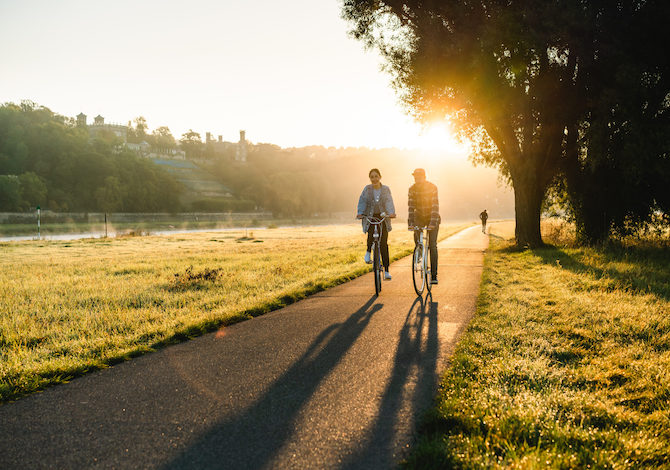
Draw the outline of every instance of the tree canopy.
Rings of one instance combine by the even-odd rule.
[[[569,173],[575,177],[566,179],[573,208],[585,199],[579,181],[591,162],[602,158],[603,146],[596,143],[598,138],[611,139],[614,133],[607,115],[612,100],[602,96],[606,84],[615,97],[632,93],[629,87],[639,90],[644,79],[655,84],[653,112],[667,120],[668,101],[664,53],[659,55],[668,10],[667,1],[626,1],[616,2],[573,0],[539,1],[464,0],[444,1],[343,0],[343,17],[351,22],[353,36],[380,50],[397,90],[410,111],[420,120],[444,119],[447,115],[476,146],[475,160],[496,166],[510,179],[515,191],[516,237],[518,246],[537,246],[542,244],[539,227],[541,205],[548,188],[559,177]],[[612,79],[612,73],[626,73],[619,65],[637,64],[636,74],[620,82]],[[637,169],[642,165],[626,150],[622,150]],[[668,158],[658,149],[649,159]],[[647,135],[646,127],[638,124],[639,135]]]
[[[18,105],[10,103],[0,106],[0,211],[25,210],[38,205],[52,210],[75,211],[104,211],[109,210],[133,212],[178,211],[181,186],[174,178],[150,162],[119,146],[113,137],[91,140],[85,129],[77,128],[72,120],[55,114],[46,108],[27,101]]]

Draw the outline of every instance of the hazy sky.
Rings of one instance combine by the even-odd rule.
[[[250,142],[271,142],[285,147],[318,144],[330,146],[409,147],[434,145],[445,136],[435,129],[419,139],[419,127],[406,116],[389,86],[389,77],[379,70],[380,58],[347,35],[348,25],[340,17],[340,0],[192,0],[187,2],[148,0],[117,0],[106,2],[86,0],[0,0],[0,102],[31,100],[70,117],[84,111],[90,120],[100,113],[108,122],[125,123],[142,114],[152,129],[166,124],[178,139],[189,127],[203,135],[208,131],[227,140],[237,141],[240,129],[245,129]]]

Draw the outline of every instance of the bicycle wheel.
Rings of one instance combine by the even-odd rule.
[[[376,295],[379,295],[381,288],[381,282],[382,284],[381,275],[381,267],[380,252],[378,244],[374,242],[373,247],[373,267],[375,286],[375,291]]]
[[[423,260],[422,245],[419,244],[415,247],[412,259],[412,277],[414,288],[417,294],[417,295],[421,296],[424,290],[425,284],[425,275],[423,271]]]
[[[425,281],[428,292],[430,292],[432,287],[431,282],[431,275],[429,265],[429,250],[427,246],[424,251],[423,262],[422,264],[423,268],[423,272],[425,276]]]

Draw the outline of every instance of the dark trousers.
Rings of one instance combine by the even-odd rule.
[[[438,261],[437,238],[439,229],[438,225],[434,230],[428,230],[428,243],[430,255],[431,276],[434,278],[437,278],[438,266]],[[419,241],[419,232],[415,231],[414,236],[415,246]]]
[[[380,251],[383,265],[386,271],[389,267],[389,251],[387,241],[388,237],[388,233],[387,228],[385,223],[382,223],[378,228],[381,228],[380,245]],[[367,251],[370,251],[374,238],[373,238],[375,227],[372,225],[369,226],[367,237]],[[372,257],[375,254],[371,254]]]

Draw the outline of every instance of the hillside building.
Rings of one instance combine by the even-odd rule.
[[[99,115],[94,118],[93,124],[87,124],[87,116],[83,112],[76,116],[77,127],[86,128],[91,139],[99,137],[116,137],[122,141],[123,146],[146,158],[155,159],[186,160],[186,155],[183,150],[175,148],[153,148],[147,141],[138,142],[128,142],[128,136],[129,126],[111,123],[105,123],[103,116]],[[205,144],[208,148],[213,149],[213,153],[237,162],[247,162],[248,146],[244,130],[240,130],[240,138],[238,143],[223,141],[220,134],[217,141],[213,139],[211,133],[207,131]]]
[[[127,142],[127,134],[128,130],[127,126],[118,124],[106,123],[105,124],[103,116],[99,115],[94,118],[93,124],[89,125],[87,123],[87,116],[81,112],[77,117],[77,126],[88,128],[88,131],[91,138],[99,137],[112,136],[120,138],[125,145]]]
[[[240,140],[236,143],[223,140],[221,135],[218,136],[218,140],[213,139],[211,132],[206,132],[205,141],[206,148],[211,150],[215,154],[239,162],[246,162],[248,153],[248,144],[245,135],[245,130],[240,130]]]
[[[240,138],[236,149],[235,160],[239,162],[246,162],[247,160],[248,148],[246,139],[245,134],[246,134],[245,130],[240,130]]]

